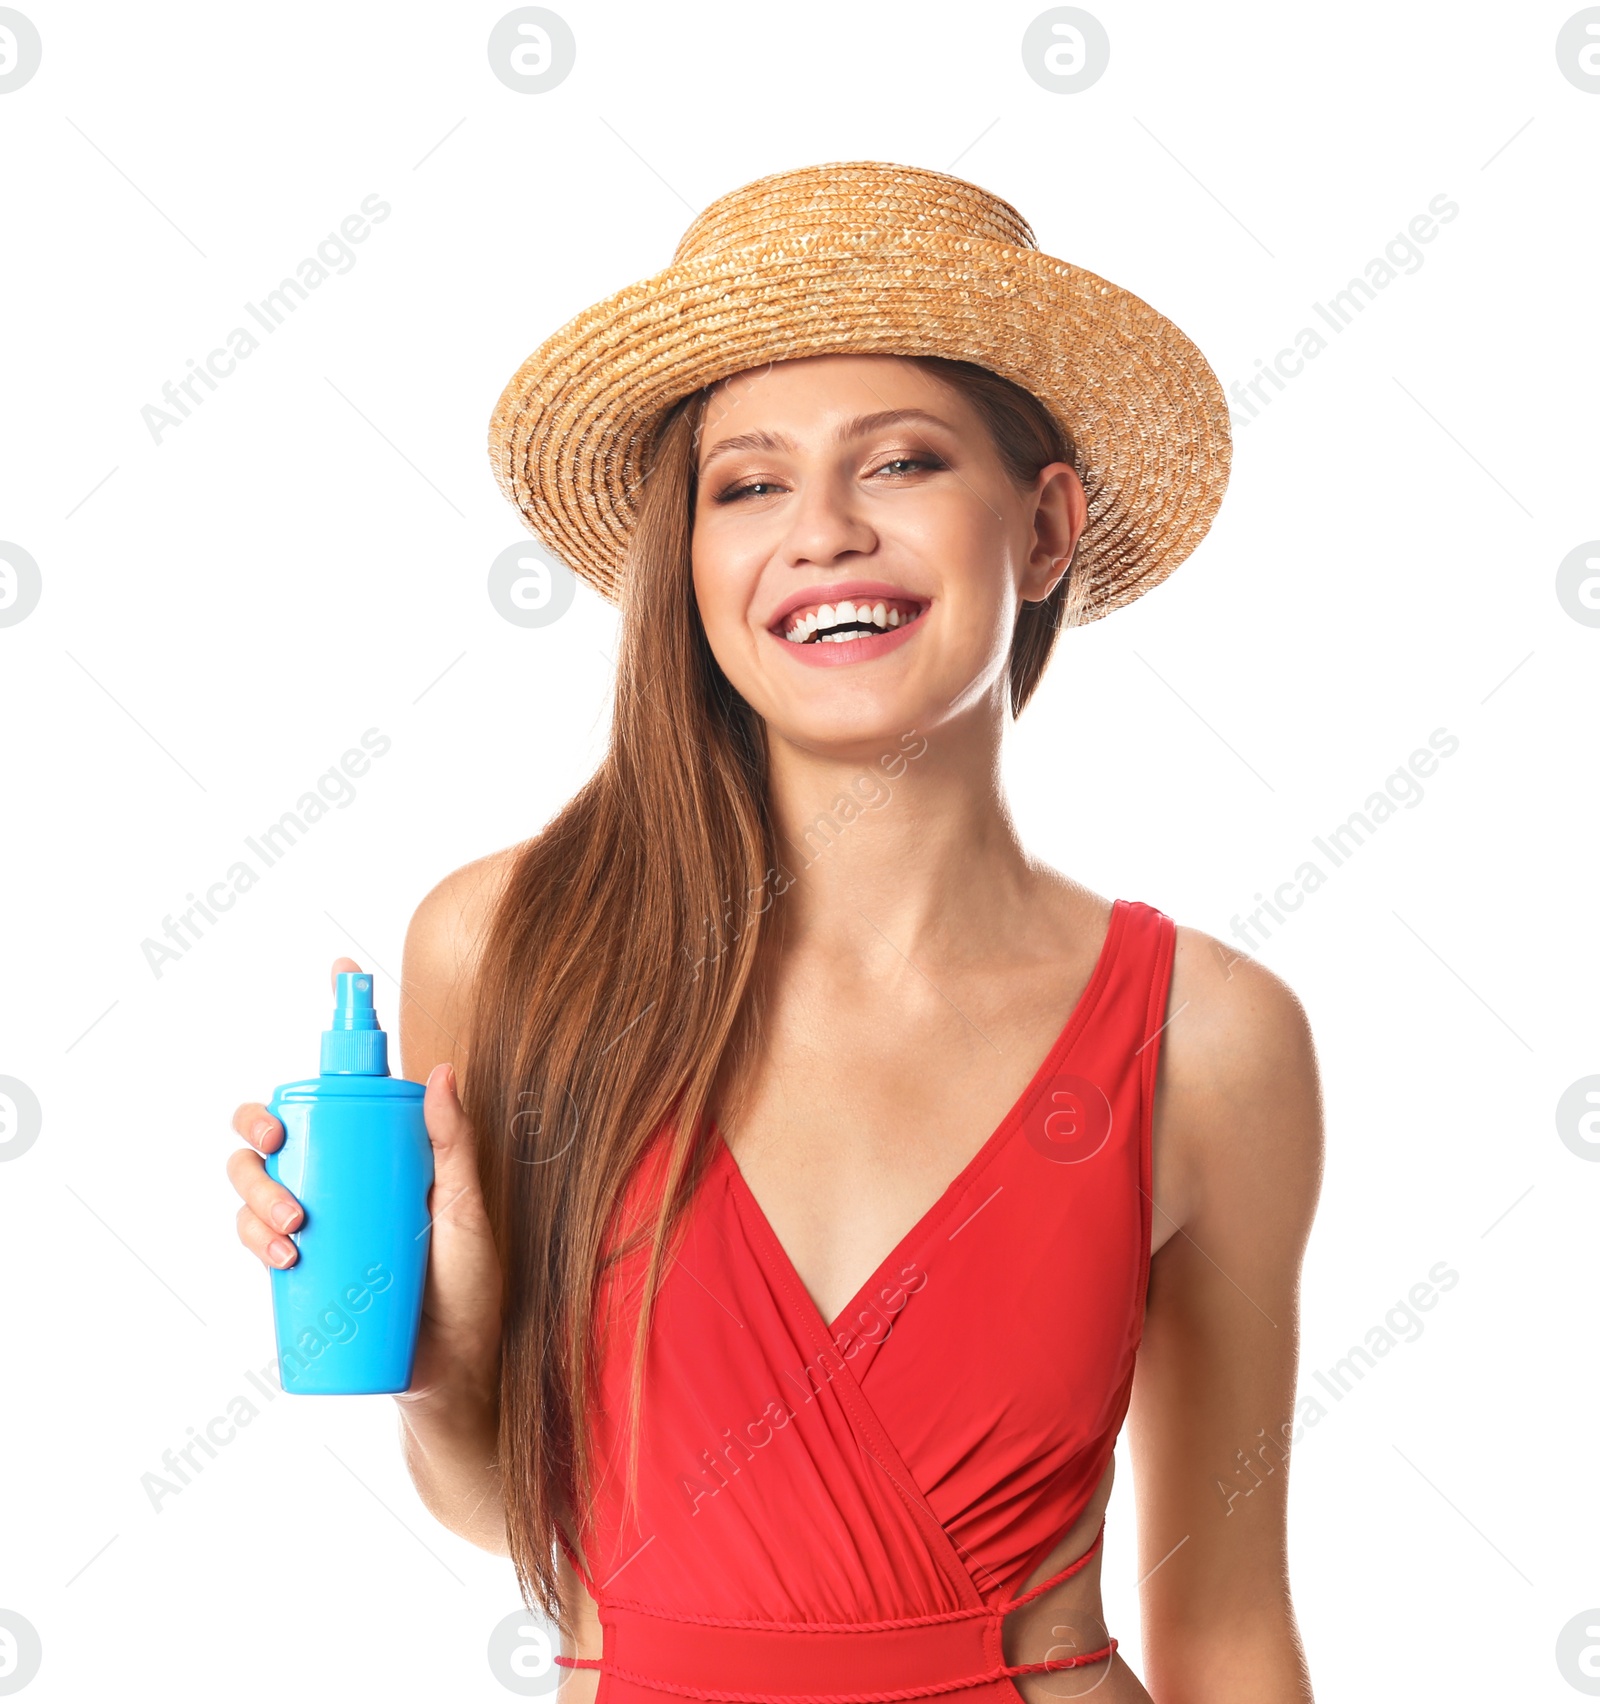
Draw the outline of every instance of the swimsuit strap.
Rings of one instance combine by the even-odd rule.
[[[1095,1538],[1081,1555],[1052,1576],[1006,1604],[1003,1613],[1008,1613],[1038,1597],[1077,1572],[1087,1564],[1102,1544],[1105,1531],[1105,1517],[1103,1517]]]

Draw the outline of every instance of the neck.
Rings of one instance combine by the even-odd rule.
[[[793,881],[774,903],[783,951],[872,966],[898,953],[918,965],[984,957],[1026,923],[1029,895],[1036,891],[1040,872],[1018,838],[1000,778],[1000,717],[975,709],[926,735],[913,731],[861,747],[850,759],[824,756],[773,738],[769,745],[769,793],[782,868]]]

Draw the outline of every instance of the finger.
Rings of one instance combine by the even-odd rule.
[[[268,1174],[260,1157],[250,1149],[238,1148],[230,1155],[227,1165],[228,1177],[249,1210],[272,1229],[285,1233],[297,1230],[304,1221],[304,1212],[294,1195]]]
[[[286,1237],[282,1236],[245,1206],[240,1209],[237,1218],[237,1227],[240,1240],[267,1266],[280,1269],[292,1265],[298,1257],[296,1246]]]
[[[340,957],[334,961],[330,975],[330,985],[337,992],[337,977],[341,972],[358,973],[361,968],[357,962],[347,957]]]
[[[240,1105],[233,1116],[232,1125],[233,1130],[263,1154],[274,1152],[281,1144],[284,1133],[282,1125],[263,1103],[249,1102]]]

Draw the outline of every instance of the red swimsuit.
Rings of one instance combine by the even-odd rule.
[[[602,1484],[580,1530],[605,1641],[601,1659],[556,1658],[564,1667],[600,1669],[599,1704],[659,1704],[666,1699],[844,1704],[928,1698],[1016,1704],[1011,1677],[1108,1660],[1117,1641],[1086,1651],[1060,1644],[1042,1661],[1008,1666],[1002,1651],[1003,1616],[1085,1565],[1099,1543],[1033,1591],[1013,1595],[1092,1500],[1125,1417],[1143,1321],[1151,1250],[1151,1105],[1175,939],[1172,919],[1142,902],[1118,900],[1090,982],[1026,1091],[961,1172],[832,1323],[821,1318],[720,1135],[659,1296],[646,1365],[637,1508],[624,1519],[626,1402],[642,1252],[617,1266],[606,1291],[615,1310],[599,1372],[604,1402],[593,1431]],[[635,1207],[655,1173],[647,1164],[629,1194]]]

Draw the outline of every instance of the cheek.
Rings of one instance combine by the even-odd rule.
[[[999,496],[991,500],[986,490],[952,490],[916,518],[916,534],[906,542],[923,560],[938,564],[946,643],[953,654],[972,659],[986,656],[999,644],[1009,644],[1014,623],[1015,603],[1008,564],[1013,545],[999,512]]]
[[[710,551],[698,547],[692,554],[692,586],[701,622],[714,655],[725,668],[736,660],[741,634],[747,626],[750,594],[743,575],[732,565],[717,561]]]
[[[941,483],[920,494],[924,499],[908,512],[913,523],[927,536],[930,528],[938,541],[964,554],[989,557],[1003,544],[1016,502],[1008,487],[989,478],[981,468],[969,466],[959,477],[942,476]]]

